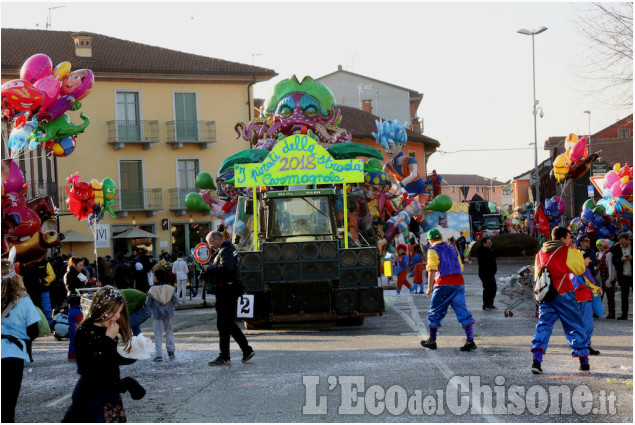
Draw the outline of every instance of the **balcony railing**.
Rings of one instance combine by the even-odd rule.
[[[142,211],[151,212],[163,209],[162,202],[162,188],[150,188],[148,189],[118,189],[114,204],[112,208],[123,212],[128,211]]]
[[[179,120],[166,122],[167,128],[167,143],[172,144],[174,150],[182,147],[184,143],[198,143],[201,149],[205,149],[212,143],[216,143],[216,126],[215,121],[190,121]]]
[[[48,181],[29,181],[28,184],[28,188],[26,198],[28,200],[39,197],[50,195],[53,199],[54,205],[58,206],[60,198],[59,199],[58,188],[56,182]]]
[[[185,205],[185,198],[187,194],[192,192],[197,193],[201,190],[198,188],[172,188],[168,190],[169,192],[169,209],[173,211],[178,216],[184,215],[187,209]],[[212,197],[214,200],[218,200],[218,197],[215,192],[212,192]]]
[[[108,143],[113,144],[115,150],[123,148],[127,143],[142,144],[145,150],[152,148],[154,144],[159,142],[159,121],[155,120],[151,121],[147,120],[134,121],[126,120],[115,120],[106,122],[108,129]]]

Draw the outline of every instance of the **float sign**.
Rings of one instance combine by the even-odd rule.
[[[316,142],[313,138],[301,134],[287,137],[277,142],[271,151],[262,163],[238,164],[234,166],[235,177],[234,184],[237,187],[278,186],[356,183],[364,182],[364,173],[363,160],[359,159],[335,160],[327,150]]]
[[[211,253],[209,248],[207,244],[205,243],[199,243],[194,249],[194,257],[197,262],[201,264],[205,264],[209,261],[211,257]]]

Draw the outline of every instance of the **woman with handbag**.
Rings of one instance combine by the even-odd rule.
[[[15,422],[15,409],[20,391],[24,367],[24,363],[30,361],[27,351],[27,341],[34,339],[38,336],[38,323],[41,318],[34,305],[27,293],[20,275],[16,274],[12,260],[3,259],[1,266],[2,277],[1,288],[1,309],[2,313],[1,326],[1,364],[2,368],[1,381],[1,388],[2,392],[1,399],[2,406],[1,413],[1,419],[3,423]]]
[[[83,270],[84,262],[81,257],[71,257],[68,261],[68,266],[67,271],[64,276],[64,283],[66,287],[67,291],[67,296],[77,293],[75,289],[86,287],[80,276],[79,276]]]

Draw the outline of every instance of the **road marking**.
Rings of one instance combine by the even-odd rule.
[[[410,295],[405,297],[400,297],[398,304],[393,297],[384,297],[386,304],[402,317],[402,318],[410,328],[420,336],[424,337],[429,336],[428,330],[421,318],[419,311]],[[435,365],[448,380],[449,385],[450,379],[456,375],[439,354],[434,350],[430,350],[422,348],[426,354],[433,360]],[[492,423],[500,422],[500,419],[490,415],[479,415],[489,422]],[[458,387],[455,383],[453,386],[458,390]],[[400,302],[404,299],[407,302]]]
[[[52,407],[65,401],[71,398],[72,394],[68,394],[53,400],[45,405],[45,407]]]

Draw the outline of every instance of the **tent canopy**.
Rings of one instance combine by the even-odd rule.
[[[63,243],[66,242],[70,243],[79,242],[93,242],[93,238],[84,235],[80,233],[73,230],[68,230],[70,231],[63,232],[64,236]]]
[[[152,238],[157,238],[158,235],[136,228],[132,228],[124,232],[113,237],[113,239],[131,239]]]

